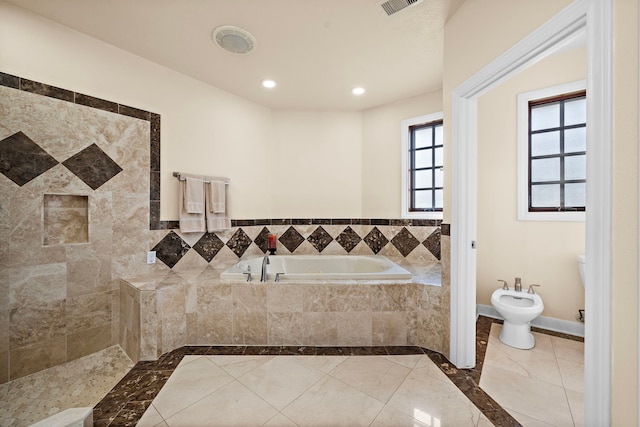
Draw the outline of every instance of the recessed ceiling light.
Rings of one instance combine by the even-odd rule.
[[[262,85],[266,88],[273,88],[276,86],[276,82],[272,80],[268,79],[262,81]]]
[[[355,95],[361,95],[365,93],[365,89],[361,87],[357,87],[352,89],[352,93]]]
[[[220,26],[213,30],[212,37],[213,41],[221,48],[229,52],[239,54],[244,54],[248,53],[254,49],[256,45],[256,40],[254,36],[247,31],[238,27],[232,26]]]

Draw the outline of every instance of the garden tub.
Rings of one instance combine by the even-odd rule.
[[[253,280],[260,280],[263,266],[266,257],[270,263],[266,265],[268,281],[273,281],[279,272],[279,279],[284,281],[299,280],[407,280],[412,278],[412,274],[408,271],[387,258],[383,256],[349,255],[266,255],[268,256],[254,258],[240,261],[236,264],[222,273],[220,277],[226,280],[246,280],[249,272]]]

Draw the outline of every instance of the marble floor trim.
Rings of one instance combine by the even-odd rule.
[[[137,363],[113,389],[93,408],[94,427],[135,426],[185,355],[202,355],[211,356],[222,355],[317,356],[373,356],[426,354],[452,382],[494,425],[505,426],[521,426],[521,424],[479,387],[480,379],[492,323],[503,323],[499,320],[480,316],[476,323],[476,367],[471,369],[457,369],[443,354],[416,346],[363,347],[310,347],[288,346],[185,346],[163,355],[157,361],[142,361]],[[543,330],[536,331],[578,341],[582,338]]]

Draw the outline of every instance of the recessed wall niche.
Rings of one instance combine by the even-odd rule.
[[[89,243],[88,223],[89,225],[88,204],[88,195],[80,195],[44,194],[43,215],[43,243],[45,246],[70,244]]]

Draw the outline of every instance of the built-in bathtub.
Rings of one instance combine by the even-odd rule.
[[[383,256],[331,255],[271,255],[267,257],[270,264],[266,265],[268,280],[274,280],[278,273],[280,280],[285,281],[297,280],[301,281],[312,280],[407,280],[412,278],[412,273]],[[249,273],[253,279],[260,280],[262,267],[264,262],[264,257],[258,257],[239,262],[222,273],[220,278],[224,280],[241,280],[246,279]]]
[[[163,354],[185,345],[286,346],[394,346],[415,345],[444,353],[448,350],[448,289],[439,284],[439,263],[406,264],[380,256],[360,256],[306,255],[284,256],[275,255],[270,257],[268,282],[259,282],[264,256],[228,263],[225,271],[208,265],[180,271],[160,271],[147,275],[122,279],[120,287],[120,344],[132,360],[155,360]],[[243,273],[250,265],[253,279],[250,283]],[[274,280],[277,272],[285,272],[279,283]],[[331,264],[331,273],[326,270],[325,261]]]

